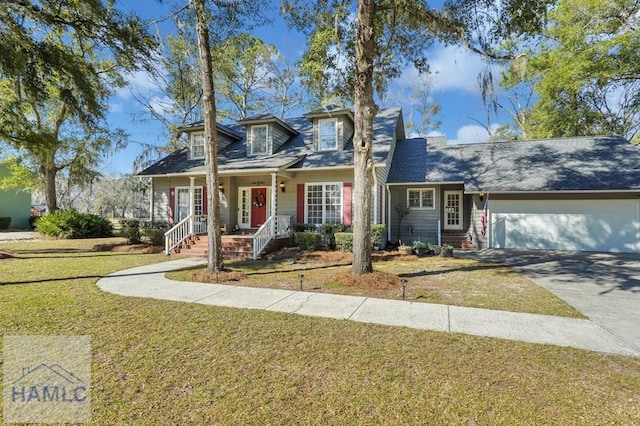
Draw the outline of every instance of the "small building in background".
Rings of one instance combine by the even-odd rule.
[[[29,220],[31,213],[31,194],[29,191],[19,190],[0,190],[0,217],[11,217],[10,228],[21,229],[29,229]],[[0,178],[7,176],[11,173],[9,169],[0,162]]]

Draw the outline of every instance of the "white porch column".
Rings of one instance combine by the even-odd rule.
[[[155,192],[154,180],[152,177],[150,180],[149,195],[150,193],[149,199],[150,217],[149,217],[152,222],[155,221],[155,215],[154,190]]]
[[[271,183],[271,211],[270,209],[271,216],[275,218],[277,211],[277,191],[278,187],[277,178],[277,173],[271,173],[272,182]],[[275,219],[271,223],[271,232],[274,236],[276,231],[275,226]]]
[[[372,198],[373,206],[373,210],[372,214],[373,214],[372,220],[371,222],[375,224],[379,223],[378,214],[378,187],[377,180],[378,182],[376,170],[374,167],[373,172],[373,191]]]
[[[389,207],[387,211],[387,218],[388,216],[387,225],[387,237],[388,241],[392,242],[391,237],[391,210],[392,212],[391,205],[391,191],[389,185],[385,185],[387,194],[387,203]]]
[[[190,185],[189,208],[189,215],[192,216],[195,214],[195,177],[189,177],[190,181]],[[189,231],[192,235],[194,232],[194,221],[190,220]]]

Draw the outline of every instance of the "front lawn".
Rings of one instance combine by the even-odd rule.
[[[14,257],[0,260],[0,328],[4,335],[90,335],[92,350],[92,422],[98,424],[386,424],[509,425],[528,424],[640,424],[640,359],[559,347],[302,316],[256,310],[235,309],[167,301],[123,297],[101,292],[95,284],[98,277],[121,269],[166,260],[163,255],[91,250],[102,240],[29,242],[0,244],[0,250]]]
[[[182,281],[225,282],[226,277],[234,280],[225,283],[237,285],[290,289],[300,289],[300,275],[303,275],[303,290],[393,299],[402,299],[401,278],[406,280],[405,300],[411,301],[550,315],[583,318],[582,314],[559,298],[503,264],[466,259],[436,256],[420,258],[413,256],[398,256],[391,252],[376,255],[374,265],[376,273],[372,276],[352,277],[350,263],[350,253],[330,252],[302,252],[288,248],[283,255],[277,255],[273,258],[254,261],[229,261],[224,266],[243,274],[206,274],[203,267],[169,273],[168,278]]]

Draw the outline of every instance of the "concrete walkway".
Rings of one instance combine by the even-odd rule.
[[[38,237],[38,233],[31,231],[0,231],[0,242],[12,242],[30,240],[36,240]]]
[[[104,291],[124,296],[143,297],[229,307],[257,309],[329,318],[447,332],[454,332],[534,343],[564,346],[600,352],[636,356],[640,356],[640,351],[591,320],[587,320],[443,305],[299,291],[173,281],[165,278],[164,273],[204,263],[202,259],[180,259],[173,261],[140,267],[114,273],[99,280],[97,284]]]

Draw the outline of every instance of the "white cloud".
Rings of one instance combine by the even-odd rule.
[[[123,113],[124,111],[124,106],[122,103],[116,102],[111,102],[109,105],[109,112],[112,113],[116,114]]]
[[[477,80],[478,74],[486,67],[480,55],[474,53],[463,47],[438,45],[432,49],[428,56],[432,82],[432,89],[442,91],[455,89],[477,94],[480,90]],[[421,77],[418,72],[413,66],[409,66],[403,73],[398,82],[401,86],[410,87]],[[498,69],[494,69],[494,81],[497,86],[499,74]]]
[[[132,99],[132,92],[135,93],[149,94],[160,91],[157,84],[149,73],[142,71],[138,71],[124,75],[128,85],[117,90],[115,95],[120,98],[125,99]]]
[[[162,97],[154,96],[149,100],[149,104],[154,110],[162,113],[163,114],[169,113],[174,107],[174,103],[172,99],[166,96]]]
[[[449,139],[446,143],[453,144],[476,143],[481,143],[489,141],[490,136],[488,132],[484,127],[477,125],[465,125],[457,130],[456,135],[456,139]],[[492,124],[490,127],[493,133],[501,125],[496,123],[497,124]]]

